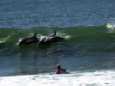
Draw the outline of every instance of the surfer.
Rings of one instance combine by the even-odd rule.
[[[62,69],[60,65],[58,63],[57,68],[57,69],[55,73],[58,74],[65,74],[66,73],[66,69]]]

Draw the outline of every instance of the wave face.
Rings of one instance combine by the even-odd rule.
[[[82,27],[71,27],[67,28],[51,27],[40,27],[32,28],[24,30],[24,29],[4,28],[0,28],[0,52],[1,58],[0,56],[1,63],[3,63],[0,67],[2,75],[6,75],[27,74],[31,74],[47,72],[51,72],[55,70],[55,65],[58,64],[63,64],[63,66],[72,71],[80,70],[84,70],[89,71],[100,69],[114,69],[114,61],[115,43],[114,36],[115,38],[114,29],[115,29],[114,25],[108,23],[108,24],[102,26]],[[50,36],[56,29],[57,31],[57,35],[65,38],[65,40],[60,42],[54,43],[50,45],[46,46],[38,46],[38,43],[33,44],[29,45],[25,45],[19,46],[17,45],[19,41],[23,38],[27,38],[32,36],[33,34],[37,32],[38,33],[37,37],[39,38],[43,36]],[[50,71],[46,69],[50,67]]]
[[[71,27],[67,28],[51,27],[40,27],[32,28],[24,30],[23,29],[5,28],[0,28],[1,32],[0,31],[1,38],[0,36],[0,41],[1,47],[0,45],[1,53],[2,54],[7,54],[9,53],[11,55],[23,51],[18,49],[20,48],[18,47],[17,45],[22,38],[28,38],[32,36],[34,35],[32,34],[38,33],[37,37],[40,38],[43,36],[50,36],[56,29],[57,31],[57,35],[66,39],[65,41],[61,42],[58,44],[53,44],[53,46],[48,46],[51,47],[60,45],[59,48],[69,50],[71,50],[72,48],[76,50],[80,49],[80,51],[85,50],[88,52],[114,52],[114,29],[115,27],[108,23],[107,25],[91,27]],[[39,51],[39,45],[38,47],[34,47],[38,45],[39,44],[34,44],[27,46],[28,45],[24,45],[22,48],[24,47],[27,53],[29,51],[28,48],[32,48],[33,49],[38,48]],[[10,51],[8,50],[11,49]],[[71,46],[71,49],[70,48]]]

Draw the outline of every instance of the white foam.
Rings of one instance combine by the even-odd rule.
[[[106,26],[107,26],[107,28],[111,29],[115,29],[115,25],[113,24],[108,23]]]
[[[62,74],[58,75],[54,74],[50,75],[52,74],[46,74],[32,75],[16,76],[4,77],[0,77],[0,86],[114,86],[115,84],[115,72],[105,71],[107,72],[96,72],[82,73],[78,73],[66,74]]]
[[[115,24],[108,23],[106,26],[108,29],[108,33],[115,33]]]
[[[7,37],[0,39],[0,43],[2,43],[8,40],[11,36],[7,36]]]

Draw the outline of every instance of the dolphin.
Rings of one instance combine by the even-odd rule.
[[[20,41],[18,45],[29,45],[33,43],[39,42],[39,39],[36,37],[37,33],[35,33],[32,37],[28,38],[24,38]]]
[[[40,45],[48,45],[52,43],[58,42],[62,40],[64,40],[64,38],[60,37],[59,37],[56,35],[57,31],[55,31],[51,36],[47,36],[43,38],[40,39],[39,44]]]

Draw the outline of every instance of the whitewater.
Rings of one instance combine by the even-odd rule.
[[[87,73],[87,72],[82,73],[78,72],[78,73],[65,74],[61,75],[57,75],[52,73],[48,74],[49,73],[41,74],[31,75],[17,76],[1,77],[0,78],[0,85],[3,86],[34,86],[32,85],[37,86],[47,86],[45,85],[50,86],[60,86],[58,85],[64,86],[62,85],[71,86],[111,86],[115,85],[114,78],[115,80],[115,72],[109,71],[102,72],[101,70],[100,72],[98,71],[94,72]]]

